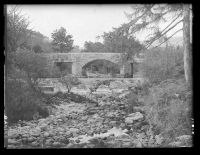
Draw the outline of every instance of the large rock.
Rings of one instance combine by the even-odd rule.
[[[41,125],[45,123],[46,125],[46,119],[39,119],[39,121],[38,125]]]
[[[125,118],[125,123],[130,124],[131,124],[135,121],[139,121],[143,119],[144,117],[142,113],[138,112],[130,114],[129,114],[127,118]]]
[[[36,141],[35,141],[31,143],[31,146],[35,147],[39,145],[40,144]]]
[[[126,89],[128,86],[124,83],[120,81],[115,81],[111,82],[109,87],[112,89],[120,88],[121,89]]]
[[[57,147],[61,146],[62,145],[58,142],[54,142],[53,144],[52,142],[52,146]]]
[[[8,139],[8,144],[13,144],[11,145],[15,144],[13,145],[18,144],[18,143],[19,142],[14,139]]]
[[[76,128],[75,128],[71,128],[68,130],[72,133],[76,133],[80,130]]]
[[[127,117],[126,119],[125,117],[125,123],[127,124],[131,124],[135,121],[130,117]]]
[[[45,142],[45,145],[52,145],[52,140],[51,139],[47,139]]]
[[[40,127],[42,131],[46,131],[48,129],[47,124],[44,124]]]
[[[115,121],[110,121],[110,124],[114,126],[115,126],[117,122]]]
[[[97,88],[106,89],[110,88],[109,87],[105,85],[101,85]]]
[[[114,88],[113,91],[113,93],[117,93],[115,94],[121,93],[119,94],[123,93],[124,90],[126,90],[126,88]]]
[[[127,148],[131,146],[132,143],[130,141],[126,142],[127,141],[123,142],[122,143],[122,147],[127,147]]]
[[[111,94],[113,92],[107,87],[103,88],[98,88],[95,93],[96,94]]]
[[[76,87],[79,89],[86,89],[84,90],[88,89],[85,84],[81,84]]]
[[[156,143],[157,145],[161,145],[164,140],[163,136],[160,134],[155,136]]]
[[[30,136],[28,134],[24,134],[23,133],[22,138],[26,138]]]
[[[41,132],[41,129],[38,125],[35,129],[36,132]]]
[[[47,132],[45,132],[44,135],[44,137],[49,137],[51,135]]]
[[[87,114],[86,116],[82,116],[80,119],[84,121],[86,121],[88,118]]]
[[[28,142],[32,142],[36,140],[34,139],[36,138],[30,137],[28,138]]]
[[[98,105],[101,106],[102,106],[106,105],[106,102],[102,101],[100,101]]]
[[[71,137],[71,135],[72,135],[70,131],[66,131],[65,134],[66,139],[67,138]]]
[[[145,111],[145,107],[141,106],[135,106],[134,109],[134,111],[140,112],[144,112]]]
[[[178,137],[177,136],[176,141],[169,143],[169,146],[174,147],[191,147],[192,145],[192,136],[190,135],[183,135]]]
[[[37,137],[41,136],[40,135],[40,133],[39,132],[36,132],[32,133],[32,136]]]
[[[62,132],[66,131],[65,130],[64,128],[60,127],[59,128],[58,126],[57,131]]]
[[[192,137],[191,135],[183,135],[178,137],[175,139],[183,142],[191,141]]]
[[[128,94],[129,95],[130,92],[129,91],[126,91],[122,92],[119,96],[120,100],[121,98],[125,98]]]
[[[136,87],[137,85],[137,83],[133,80],[123,80],[123,83],[129,86],[130,87]]]
[[[16,146],[14,145],[8,145],[7,147],[10,149],[16,148]]]
[[[19,133],[13,132],[8,132],[8,138],[17,138],[19,135]]]

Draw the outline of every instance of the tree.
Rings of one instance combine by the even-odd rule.
[[[62,53],[64,52],[68,52],[72,50],[73,48],[73,44],[72,35],[67,35],[66,29],[62,27],[58,30],[55,30],[52,34],[52,36],[51,34],[53,40],[52,43],[54,50],[58,51]]]
[[[59,83],[60,81],[67,89],[67,90],[69,94],[73,86],[75,86],[80,84],[82,83],[78,80],[79,79],[71,75],[66,75],[68,76],[63,76],[59,79]]]
[[[33,46],[33,51],[36,53],[40,53],[44,52],[41,47],[40,45],[37,45]]]
[[[150,48],[152,44],[156,42],[156,41],[160,41],[158,45],[153,48],[155,48],[163,44],[164,43],[176,34],[181,31],[183,31],[184,45],[184,67],[186,83],[187,83],[190,87],[192,83],[191,78],[191,56],[190,41],[191,43],[190,34],[190,12],[191,10],[190,5],[182,5],[184,4],[177,5],[161,4],[157,5],[152,4],[148,5],[136,5],[132,6],[133,12],[129,14],[125,13],[129,19],[131,21],[123,26],[124,31],[126,29],[130,36],[134,35],[137,32],[144,29],[149,30],[154,32],[150,34],[146,37],[145,44],[146,49]],[[171,31],[178,27],[182,22],[183,24],[183,28],[180,28],[170,35],[166,35]],[[160,25],[161,23],[167,23],[167,26],[161,30]],[[171,18],[168,17],[171,16]]]
[[[85,49],[81,51],[84,52],[93,52],[96,53],[94,52],[99,53],[104,52],[104,45],[102,43],[98,42],[92,43],[94,42],[89,41],[89,42],[86,41],[84,45],[84,47]]]
[[[128,30],[124,29],[124,23],[123,25],[117,28],[114,28],[113,31],[106,33],[105,32],[102,36],[104,40],[105,51],[113,53],[123,53],[123,57],[124,61],[131,60],[133,61],[133,59],[132,59],[135,54],[138,54],[139,50],[139,49],[143,49],[144,46],[132,36],[129,36],[127,31]]]
[[[7,52],[14,52],[16,51],[18,47],[25,48],[30,48],[27,41],[31,34],[31,32],[28,28],[30,24],[28,18],[21,14],[21,11],[20,11],[18,6],[11,6],[7,13],[6,24],[7,22],[6,33],[6,37],[7,49],[6,47]]]
[[[191,43],[190,32],[191,34],[190,29],[190,9],[188,5],[185,5],[184,8],[183,30],[184,46],[184,64],[185,78],[190,87],[192,86],[192,72],[191,74],[192,68],[192,58]]]
[[[80,47],[76,45],[77,46],[74,46],[72,50],[69,52],[73,53],[77,53],[81,52],[81,51]]]

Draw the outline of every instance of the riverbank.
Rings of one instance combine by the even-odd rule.
[[[168,136],[168,132],[162,129],[159,131],[158,127],[164,127],[161,123],[167,123],[163,120],[159,120],[154,114],[151,118],[152,113],[157,113],[159,117],[169,116],[170,113],[164,115],[155,111],[150,111],[150,109],[155,110],[159,106],[155,104],[155,99],[164,100],[167,96],[169,105],[178,105],[179,110],[174,111],[174,115],[171,114],[173,119],[179,121],[178,117],[173,117],[181,112],[183,114],[187,114],[183,110],[187,106],[184,96],[189,99],[187,95],[188,91],[184,88],[184,82],[180,80],[172,80],[153,87],[144,87],[144,84],[132,82],[127,80],[123,81],[119,80],[110,81],[109,85],[100,85],[99,89],[104,90],[102,89],[112,90],[111,94],[101,90],[101,93],[93,93],[90,99],[92,99],[99,104],[95,104],[89,101],[82,103],[78,103],[70,101],[69,102],[57,96],[56,100],[58,104],[54,105],[52,113],[49,117],[36,120],[18,123],[14,126],[8,126],[8,148],[103,148],[107,147],[112,148],[124,148],[153,147],[172,147],[191,146],[191,135],[187,132],[183,132],[172,139]],[[135,107],[135,110],[132,114],[127,112],[129,90],[127,90],[128,86],[133,88],[137,87],[141,89],[138,93],[139,106]],[[188,124],[181,124],[179,131],[180,132],[187,129]],[[172,106],[170,110],[168,105],[168,111],[176,108]],[[174,98],[178,95],[183,97],[181,98]],[[182,103],[184,103],[185,107],[181,109]],[[113,91],[113,90],[122,89],[122,91]],[[155,123],[161,124],[155,127]],[[85,93],[83,97],[88,97]],[[154,92],[154,98],[152,98],[153,94]],[[172,101],[172,96],[174,97]]]

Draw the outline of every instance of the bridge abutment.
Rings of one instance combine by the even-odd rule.
[[[72,65],[72,74],[77,76],[81,76],[82,72],[82,68],[80,64],[75,62],[73,62]]]
[[[125,73],[125,66],[122,66],[120,69],[120,75],[124,75]]]

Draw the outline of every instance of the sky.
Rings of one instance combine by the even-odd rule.
[[[131,12],[131,5],[117,5],[20,5],[23,15],[24,13],[29,19],[31,23],[30,26],[33,30],[38,31],[47,37],[51,38],[51,33],[55,30],[61,28],[59,27],[64,27],[68,33],[72,35],[74,40],[74,45],[78,45],[79,47],[83,48],[85,41],[93,41],[91,42],[99,41],[103,41],[97,39],[96,36],[101,35],[105,32],[111,31],[113,27],[119,27],[121,24],[129,22],[125,15],[123,11]],[[138,33],[138,39],[141,40],[144,38],[144,33]]]

